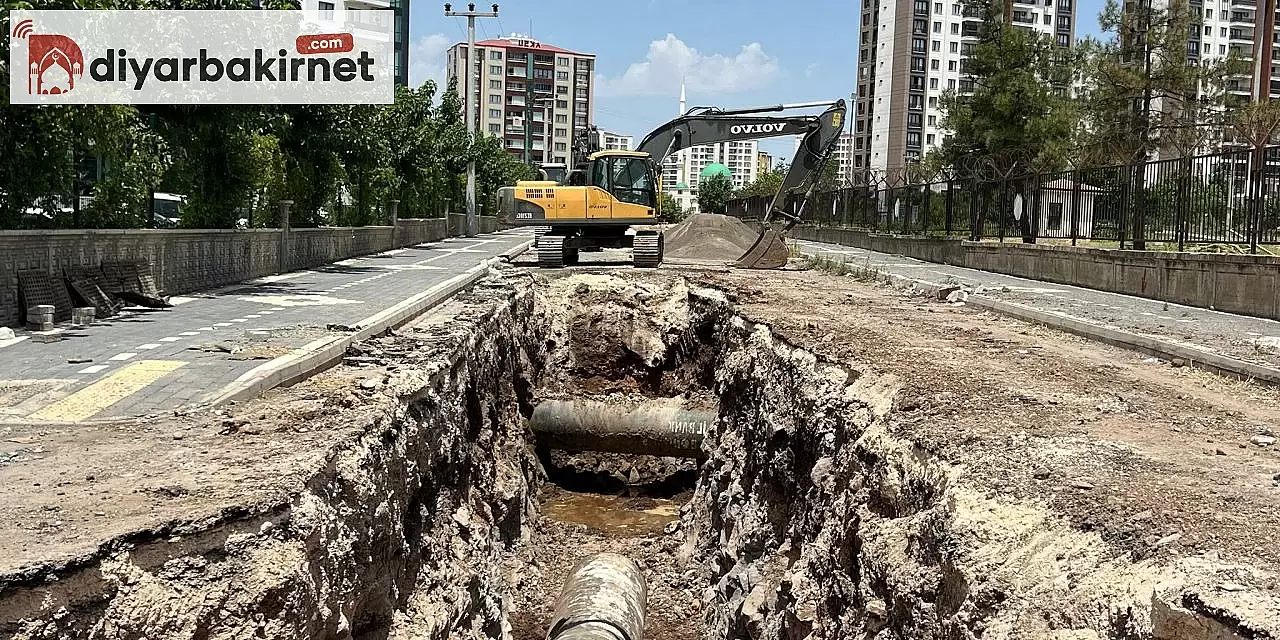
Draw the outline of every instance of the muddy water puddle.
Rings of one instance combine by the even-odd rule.
[[[570,492],[561,490],[546,497],[543,504],[543,514],[550,519],[560,522],[582,525],[612,536],[635,536],[659,533],[672,521],[678,520],[680,506],[688,499],[687,495],[672,499]]]

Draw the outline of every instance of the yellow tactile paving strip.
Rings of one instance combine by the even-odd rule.
[[[143,360],[134,362],[90,385],[36,411],[29,417],[41,420],[56,421],[77,421],[87,419],[139,391],[165,375],[187,364],[182,361],[160,360]]]

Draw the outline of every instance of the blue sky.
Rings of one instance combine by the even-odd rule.
[[[500,2],[499,19],[477,19],[477,40],[518,32],[548,44],[597,55],[597,88],[596,125],[638,138],[677,114],[681,77],[685,79],[689,106],[709,105],[735,107],[846,98],[854,88],[860,3],[847,0],[642,0],[599,2],[591,0],[511,0]],[[444,53],[449,46],[466,40],[466,20],[443,17],[443,3],[413,2],[411,17],[410,82],[444,78]],[[1078,3],[1077,37],[1097,32],[1096,17],[1105,0],[1083,0]],[[788,139],[762,139],[761,148],[778,156],[790,156],[794,146]]]

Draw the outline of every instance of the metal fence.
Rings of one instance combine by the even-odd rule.
[[[1260,245],[1280,244],[1280,145],[1275,147],[1155,161],[1140,164],[1029,175],[999,180],[951,180],[894,185],[881,182],[813,194],[802,216],[805,222],[826,226],[840,226],[893,234],[966,237],[973,240],[992,239],[1079,241],[1110,241],[1124,248],[1162,242],[1182,250],[1188,245],[1225,244],[1256,253]],[[729,215],[759,219],[768,207],[771,198],[760,196],[730,201]]]

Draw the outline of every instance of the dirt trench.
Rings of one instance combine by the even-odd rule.
[[[737,314],[732,293],[668,272],[616,271],[552,275],[514,271],[496,275],[421,323],[359,345],[349,354],[376,389],[376,402],[357,406],[337,394],[334,410],[312,419],[358,425],[327,446],[315,471],[277,500],[226,510],[217,521],[168,525],[99,546],[93,553],[0,576],[0,633],[17,638],[482,638],[543,639],[560,586],[576,560],[601,551],[624,553],[641,563],[649,584],[646,639],[1048,638],[1274,638],[1275,573],[1200,559],[1139,560],[1054,514],[1044,503],[975,491],[964,472],[890,429],[903,383],[869,364],[838,361],[790,343],[766,324]],[[524,421],[541,400],[582,397],[629,406],[663,398],[718,412],[717,424],[703,437],[704,460],[539,449]],[[1202,587],[1230,583],[1225,599]]]

